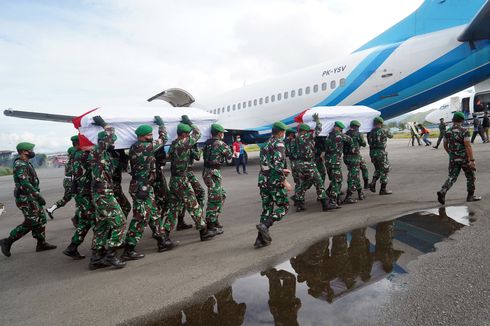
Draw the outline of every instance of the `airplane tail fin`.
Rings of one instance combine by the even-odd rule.
[[[402,42],[417,35],[421,35],[453,27],[470,23],[480,10],[489,1],[485,0],[424,0],[421,6],[413,13],[364,45],[355,51],[356,52],[378,46],[394,43]]]

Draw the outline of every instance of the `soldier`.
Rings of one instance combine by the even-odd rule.
[[[296,130],[293,128],[289,128],[286,132],[286,137],[284,142],[285,144],[285,155],[289,158],[290,162],[290,167],[292,174],[293,180],[295,184],[295,194],[299,192],[300,183],[298,171],[297,166],[296,168],[297,162],[297,148],[295,139],[296,137]],[[290,198],[293,200],[295,207],[297,202],[296,195],[294,195]]]
[[[64,178],[63,183],[64,193],[63,198],[59,200],[53,205],[49,208],[45,209],[51,219],[53,219],[53,214],[56,209],[63,207],[72,199],[73,195],[73,178],[72,174],[73,168],[73,160],[75,151],[79,150],[79,143],[78,134],[71,137],[72,144],[73,146],[68,149],[68,160],[65,164]],[[75,227],[78,222],[75,220],[78,218],[77,213],[72,220]]]
[[[122,189],[121,182],[122,184],[122,172],[127,170],[128,164],[128,157],[125,153],[123,149],[116,150],[112,148],[109,151],[112,161],[113,166],[112,181],[114,195],[122,210],[124,214],[124,225],[131,210],[131,204]]]
[[[371,160],[375,167],[375,171],[371,182],[369,188],[372,192],[376,192],[376,183],[379,178],[381,184],[380,195],[388,195],[392,194],[392,191],[386,189],[388,178],[388,174],[390,170],[390,166],[386,149],[387,139],[393,137],[390,131],[382,129],[384,121],[380,116],[373,119],[374,128],[368,133],[367,137],[370,149],[370,154]]]
[[[76,260],[80,260],[86,257],[78,252],[78,247],[84,240],[89,230],[95,226],[95,207],[93,203],[91,180],[92,180],[92,175],[90,163],[90,151],[91,147],[80,148],[74,153],[73,162],[73,169],[72,173],[73,179],[73,192],[75,195],[76,210],[78,219],[76,229],[69,245],[63,252],[66,255]]]
[[[440,118],[440,122],[438,128],[439,126],[439,136],[435,147],[434,145],[433,148],[438,149],[438,147],[443,139],[444,139],[444,137],[447,127],[446,123],[444,122],[444,118]]]
[[[43,207],[46,203],[40,192],[39,181],[33,165],[28,161],[36,156],[33,150],[35,145],[27,142],[23,142],[18,144],[16,148],[19,155],[19,157],[15,159],[13,169],[13,176],[15,184],[14,194],[17,207],[20,209],[25,218],[23,223],[19,225],[11,231],[9,237],[0,240],[0,245],[2,253],[7,257],[11,256],[11,247],[13,243],[21,238],[28,233],[32,231],[32,235],[37,241],[36,252],[55,249],[57,246],[49,244],[45,240],[45,225],[47,221]]]
[[[206,211],[206,221],[208,229],[216,232],[216,234],[223,234],[223,228],[218,219],[226,198],[226,192],[222,186],[222,177],[220,168],[222,164],[233,157],[233,150],[222,140],[226,131],[220,124],[212,124],[211,129],[212,138],[208,139],[205,143],[203,153],[204,162],[203,179],[208,189],[208,197]]]
[[[329,205],[332,208],[339,208],[342,183],[342,170],[341,166],[343,149],[344,145],[352,142],[351,138],[341,131],[346,127],[342,122],[336,121],[332,130],[326,139],[325,144],[326,153],[325,158],[325,163],[327,167],[327,172],[330,178],[329,193],[330,202]]]
[[[305,210],[305,192],[310,188],[312,184],[315,186],[317,194],[317,198],[321,201],[323,212],[331,208],[328,204],[326,192],[323,182],[315,163],[315,136],[317,138],[322,129],[322,126],[319,119],[318,114],[314,114],[313,118],[316,123],[314,134],[310,131],[310,127],[306,124],[299,125],[299,130],[298,135],[295,140],[297,152],[297,167],[299,176],[300,184],[298,191],[295,195],[296,204],[298,212]]]
[[[469,202],[481,200],[482,198],[474,195],[476,178],[475,173],[476,170],[472,147],[470,141],[470,132],[462,126],[464,119],[464,114],[461,112],[456,112],[453,117],[453,126],[447,130],[444,140],[444,147],[449,156],[449,176],[439,192],[437,192],[438,200],[441,204],[445,205],[445,197],[447,192],[456,181],[462,169],[467,180],[467,201]]]
[[[96,221],[94,229],[93,251],[89,266],[91,270],[103,267],[112,266],[116,268],[121,268],[125,267],[126,263],[120,260],[116,255],[116,250],[122,245],[124,238],[125,217],[115,195],[113,183],[115,168],[113,157],[111,156],[110,152],[114,151],[114,144],[117,138],[113,128],[108,125],[99,115],[93,118],[95,124],[104,128],[98,135],[98,143],[92,150],[89,158],[91,165],[91,169],[92,177],[91,184],[93,199],[93,203],[96,209]]]
[[[361,156],[360,157],[361,161],[360,164],[360,168],[362,175],[364,183],[364,189],[369,189],[369,173],[365,159]]]
[[[255,248],[259,248],[270,245],[272,239],[269,233],[269,229],[275,221],[279,221],[286,215],[289,208],[289,202],[287,193],[293,189],[286,178],[291,171],[286,169],[285,146],[283,140],[285,132],[289,128],[282,122],[277,122],[273,124],[271,137],[260,150],[260,170],[258,178],[258,185],[262,202],[262,213],[260,219],[260,223],[256,226],[258,233],[254,246]],[[274,204],[276,207],[274,211]]]
[[[325,143],[325,137],[316,137],[315,140],[315,162],[318,170],[322,179],[323,184],[325,183],[326,175],[326,169],[324,159],[325,147],[324,149]]]
[[[136,251],[135,248],[142,236],[146,225],[149,225],[157,242],[158,251],[161,252],[166,250],[162,233],[162,225],[158,215],[155,200],[153,185],[156,178],[156,170],[155,153],[162,149],[167,141],[167,132],[163,121],[160,116],[155,116],[155,122],[158,126],[159,139],[153,140],[153,128],[148,125],[140,125],[135,132],[137,140],[130,148],[129,154],[131,167],[131,172],[132,178],[130,184],[129,191],[133,201],[133,217],[128,228],[125,241],[125,249],[121,258],[124,260],[135,260],[143,258],[145,255]]]
[[[348,251],[352,268],[352,272],[355,279],[358,275],[363,282],[367,282],[371,277],[371,272],[373,264],[373,257],[370,251],[370,242],[366,236],[366,232],[367,228],[359,228],[361,229],[356,229],[351,232],[351,239]]]
[[[197,200],[195,192],[191,184],[187,173],[192,149],[198,141],[201,135],[198,127],[191,122],[187,115],[182,116],[182,122],[178,125],[177,130],[178,138],[172,142],[169,152],[171,163],[171,178],[169,184],[169,188],[171,196],[170,200],[172,204],[164,224],[165,232],[163,236],[165,241],[165,247],[170,250],[173,245],[169,237],[170,233],[174,226],[177,217],[183,206],[188,211],[195,223],[196,227],[200,232],[201,242],[210,239],[216,235],[215,231],[207,229],[203,216],[203,209]]]
[[[363,192],[359,174],[361,160],[360,147],[366,147],[366,143],[363,136],[359,131],[360,121],[354,120],[350,122],[350,127],[346,134],[353,140],[343,146],[344,162],[348,169],[348,189],[343,203],[349,204],[357,202],[352,196],[355,191],[358,191],[358,200],[363,200],[365,197]]]
[[[401,250],[394,249],[393,245],[394,233],[394,221],[389,221],[385,222],[377,223],[376,229],[376,233],[375,238],[376,242],[374,256],[374,260],[382,262],[383,270],[387,273],[391,273],[393,270],[396,263],[400,257],[404,252]]]

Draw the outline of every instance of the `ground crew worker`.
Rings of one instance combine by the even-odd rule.
[[[296,206],[297,206],[296,210],[301,211],[305,210],[305,192],[313,185],[316,187],[317,197],[321,202],[323,211],[329,210],[326,191],[321,177],[316,166],[315,157],[315,139],[320,133],[322,129],[318,114],[314,114],[313,118],[316,124],[314,133],[311,132],[309,125],[303,123],[299,125],[298,135],[295,140],[297,152],[297,168],[299,177],[300,185],[298,188],[298,192],[295,193]]]
[[[296,137],[296,128],[289,128],[286,132],[286,137],[284,141],[285,145],[285,154],[288,159],[289,157],[290,163],[289,167],[292,173],[293,180],[295,184],[294,191],[295,194],[299,192],[300,183],[298,171],[297,167],[297,148],[295,139]],[[293,200],[295,207],[297,204],[296,195],[294,195],[290,198]],[[287,162],[286,167],[287,169]]]
[[[272,239],[269,233],[269,229],[275,221],[280,221],[287,214],[289,207],[289,202],[287,192],[293,190],[286,178],[291,171],[286,169],[285,146],[283,140],[285,132],[288,128],[283,122],[275,122],[272,128],[272,135],[260,150],[260,170],[258,178],[258,185],[262,202],[262,211],[260,219],[260,223],[256,226],[258,233],[254,246],[255,248],[259,248],[270,245]]]
[[[0,245],[2,253],[7,257],[11,256],[11,247],[13,243],[21,238],[28,233],[32,231],[32,235],[37,241],[36,252],[55,249],[57,246],[49,244],[45,240],[45,225],[47,221],[44,211],[45,200],[40,193],[39,181],[33,165],[28,161],[36,156],[33,149],[36,145],[26,142],[21,142],[16,147],[19,157],[15,159],[13,166],[13,176],[15,184],[14,194],[17,207],[19,208],[24,216],[24,222],[11,231],[9,237],[0,240]]]
[[[355,120],[350,122],[350,127],[346,134],[348,136],[352,139],[352,142],[345,144],[343,148],[344,158],[344,162],[348,169],[348,179],[347,183],[348,187],[343,203],[349,204],[357,202],[352,196],[357,190],[359,200],[363,200],[365,197],[363,192],[359,174],[360,170],[361,156],[360,151],[360,147],[366,147],[366,143],[363,136],[359,131],[361,125],[359,121]]]
[[[444,122],[444,118],[440,118],[440,122],[438,126],[439,130],[439,136],[435,147],[434,145],[433,148],[438,149],[439,146],[441,142],[444,138],[444,137],[447,127],[446,123]]]
[[[477,135],[479,135],[481,138],[483,143],[487,142],[486,141],[484,133],[482,124],[479,119],[476,113],[473,113],[473,133],[471,139],[471,143],[474,143],[474,139],[475,140]]]
[[[71,136],[72,146],[68,150],[68,160],[65,164],[64,178],[63,181],[64,194],[62,199],[58,200],[55,204],[45,210],[52,220],[53,218],[53,214],[56,209],[63,207],[72,199],[73,195],[73,178],[72,174],[73,166],[73,159],[75,151],[79,149],[79,142],[78,135]],[[72,221],[75,227],[78,222],[75,220],[79,217],[73,217]]]
[[[113,184],[115,168],[114,161],[110,153],[114,148],[114,144],[117,138],[114,129],[108,125],[99,115],[93,118],[95,124],[104,128],[98,135],[98,143],[92,150],[89,158],[91,165],[92,178],[91,183],[93,199],[93,203],[96,209],[96,221],[94,229],[93,248],[93,252],[89,266],[91,270],[103,267],[112,266],[116,268],[123,268],[127,264],[116,256],[116,250],[122,245],[124,238],[125,217],[122,209],[115,196]]]
[[[449,174],[448,178],[443,185],[440,191],[437,192],[438,201],[444,205],[446,193],[456,181],[462,169],[467,180],[467,201],[469,202],[481,200],[481,197],[474,196],[475,190],[475,183],[476,179],[475,172],[476,170],[472,147],[470,141],[470,134],[468,130],[462,126],[464,119],[464,114],[461,112],[456,112],[453,116],[453,126],[448,129],[445,135],[444,142],[444,147],[449,156]]]
[[[226,192],[222,185],[221,165],[233,157],[233,150],[223,141],[225,130],[220,124],[211,124],[211,130],[212,138],[208,139],[205,143],[203,150],[204,167],[203,174],[202,174],[204,182],[208,189],[206,212],[205,216],[208,230],[212,230],[219,234],[223,234],[223,228],[218,219],[219,215],[222,211],[223,206],[226,198]]]
[[[130,147],[129,154],[132,178],[130,184],[129,191],[133,201],[133,218],[131,221],[126,234],[124,254],[120,257],[124,260],[135,260],[143,258],[145,255],[136,251],[135,248],[142,236],[146,225],[149,225],[152,230],[153,236],[157,242],[158,252],[166,250],[162,234],[162,225],[158,215],[155,200],[153,184],[156,178],[156,170],[155,153],[162,149],[167,141],[167,132],[163,121],[160,116],[155,116],[155,122],[158,126],[159,139],[153,140],[153,127],[149,125],[140,125],[135,131],[138,140]]]
[[[328,195],[330,199],[329,207],[334,208],[339,208],[342,183],[342,169],[341,164],[342,160],[343,148],[346,144],[352,142],[351,138],[341,131],[346,127],[341,121],[335,121],[333,128],[326,139],[325,144],[326,153],[325,156],[325,162],[330,180]]]
[[[193,124],[187,115],[183,115],[182,121],[177,128],[177,132],[178,138],[171,143],[169,154],[171,165],[171,177],[169,185],[171,207],[164,225],[165,231],[164,235],[165,245],[167,249],[171,249],[173,245],[169,237],[170,233],[174,227],[176,219],[183,206],[189,213],[200,233],[201,242],[210,239],[217,234],[212,230],[208,230],[203,215],[203,209],[197,200],[195,192],[188,178],[187,173],[191,155],[192,149],[198,141],[201,135],[197,126]]]
[[[370,189],[372,192],[376,192],[376,183],[379,178],[381,184],[380,195],[388,195],[392,194],[392,191],[386,189],[388,178],[388,174],[390,170],[390,166],[386,149],[387,139],[394,136],[387,130],[382,129],[384,121],[380,116],[373,119],[374,128],[368,133],[367,137],[370,149],[370,155],[372,163],[374,164],[375,170],[372,180],[370,184]]]

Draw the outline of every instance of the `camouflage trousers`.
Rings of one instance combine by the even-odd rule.
[[[78,222],[77,227],[72,238],[72,243],[79,245],[83,242],[89,230],[95,226],[95,220],[96,222],[95,213],[95,206],[90,195],[80,194],[75,196],[76,207],[77,205]]]
[[[142,237],[146,225],[148,225],[152,231],[152,237],[157,238],[161,236],[162,228],[162,219],[158,217],[153,187],[148,185],[149,190],[146,198],[142,197],[138,197],[136,192],[130,192],[133,200],[133,217],[128,228],[126,238],[126,242],[135,247]]]
[[[204,212],[204,202],[206,195],[206,194],[205,190],[196,177],[191,169],[190,168],[187,172],[187,177],[195,193],[197,201],[203,210]],[[183,221],[185,215],[186,209],[184,205],[179,213],[178,219]]]
[[[39,241],[45,240],[45,226],[47,219],[42,206],[38,202],[36,199],[26,196],[20,196],[16,198],[16,205],[21,211],[24,216],[24,222],[13,229],[10,233],[10,236],[14,242],[15,241],[21,238],[28,233],[32,231],[32,236]]]
[[[111,248],[118,248],[123,242],[124,238],[125,216],[112,190],[106,190],[106,193],[100,193],[94,192],[93,199],[96,209],[96,222],[94,230],[94,238],[93,245],[95,250],[99,250],[106,247]]]
[[[371,160],[375,168],[375,171],[373,175],[373,179],[377,180],[379,179],[382,184],[387,184],[389,179],[388,174],[390,170],[390,166],[387,153],[383,151],[380,151],[373,154],[371,154]]]
[[[66,179],[66,176],[64,182],[63,180],[64,193],[63,197],[54,204],[58,207],[58,208],[63,207],[71,200],[73,196],[71,191],[72,185],[72,183],[70,179]]]
[[[315,162],[319,173],[322,179],[323,184],[325,183],[326,175],[327,174],[325,164],[323,158],[320,156],[316,156],[315,158]]]
[[[206,211],[205,215],[206,223],[216,223],[218,220],[219,214],[221,214],[222,210],[226,197],[226,192],[222,185],[222,177],[220,169],[205,168],[203,171],[203,178],[204,182],[208,189],[208,194]]]
[[[122,189],[122,187],[120,183],[116,183],[113,185],[114,195],[121,208],[123,212],[125,217],[124,222],[125,223],[128,216],[131,211],[131,204],[130,202],[124,193]]]
[[[349,191],[353,193],[357,191],[362,189],[360,178],[360,164],[361,160],[359,155],[344,155],[344,162],[346,165],[348,170],[347,185]]]
[[[305,199],[305,195],[306,191],[314,184],[316,191],[318,199],[326,199],[327,197],[326,191],[324,186],[323,181],[317,168],[316,163],[312,162],[303,162],[299,161],[297,165],[298,172],[299,176],[299,185],[297,193],[295,187],[295,199],[300,202],[304,203]]]
[[[369,180],[369,172],[367,166],[367,164],[365,160],[362,156],[359,157],[361,158],[360,165],[360,169],[362,173],[362,176],[363,180]]]
[[[333,164],[329,164],[326,166],[328,175],[330,180],[329,190],[329,194],[328,194],[331,199],[337,199],[341,192],[343,178],[341,165],[340,163],[337,163]]]
[[[178,217],[182,210],[187,210],[195,223],[198,230],[206,226],[203,216],[203,209],[196,197],[196,193],[187,175],[183,176],[172,176],[169,183],[170,199],[170,209],[164,224],[165,230],[169,232],[174,228],[176,220]]]
[[[168,212],[169,206],[169,191],[167,183],[165,177],[157,177],[157,178],[153,186],[154,190],[157,213],[158,217],[163,221],[166,217]]]
[[[290,160],[291,166],[291,171],[294,183],[295,183],[295,188],[294,186],[295,191],[295,195],[299,190],[300,186],[300,182],[298,170],[297,166],[298,164],[297,160]]]
[[[475,191],[475,184],[476,178],[475,171],[470,168],[468,160],[464,159],[450,159],[449,162],[449,168],[448,166],[449,175],[443,186],[444,189],[449,190],[454,184],[457,180],[461,170],[463,170],[467,181],[467,193],[471,193]]]
[[[262,212],[260,218],[260,222],[263,223],[270,218],[274,221],[280,221],[287,213],[289,209],[289,202],[287,190],[283,187],[276,189],[272,189],[268,187],[262,186],[264,187],[259,187],[262,204]]]

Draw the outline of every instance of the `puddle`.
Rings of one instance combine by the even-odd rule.
[[[302,253],[266,271],[235,280],[232,284],[197,304],[188,305],[161,320],[151,323],[155,325],[277,325],[347,325],[360,321],[359,317],[367,317],[386,298],[386,294],[394,284],[390,281],[395,275],[407,273],[406,264],[423,254],[435,250],[434,245],[470,223],[469,218],[471,214],[466,206],[444,207],[407,214],[394,220],[336,235],[314,244]]]

